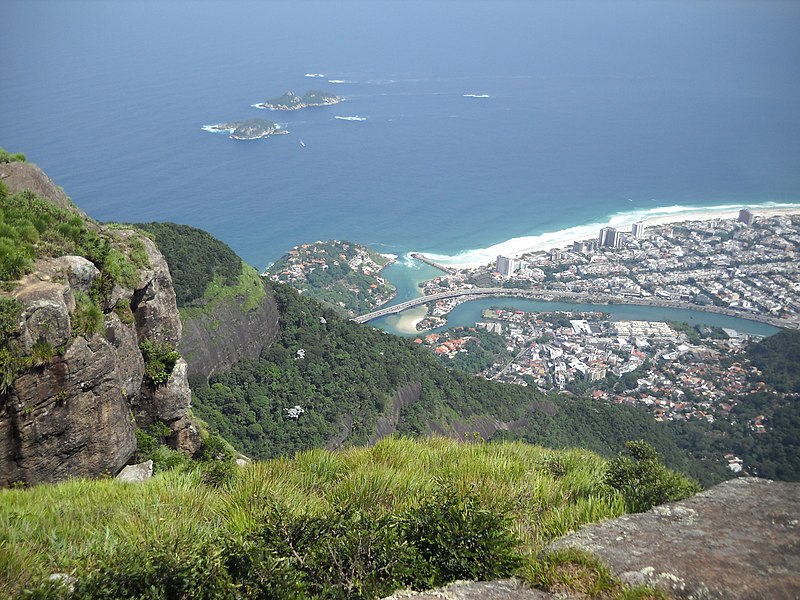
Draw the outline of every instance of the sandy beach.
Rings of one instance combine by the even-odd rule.
[[[408,335],[419,333],[415,326],[426,317],[428,310],[426,305],[417,307],[408,309],[400,313],[386,317],[387,324],[398,333]]]
[[[486,248],[466,251],[452,256],[425,253],[427,258],[441,264],[455,268],[475,268],[494,263],[498,255],[517,258],[530,253],[569,247],[576,241],[595,240],[602,227],[614,227],[628,233],[632,224],[642,220],[648,227],[682,223],[689,221],[706,221],[738,218],[739,210],[745,206],[730,206],[700,208],[677,206],[616,214],[607,223],[596,223],[573,227],[554,232],[549,232],[538,235],[514,238]],[[770,217],[784,215],[800,214],[800,204],[747,206],[756,217]]]

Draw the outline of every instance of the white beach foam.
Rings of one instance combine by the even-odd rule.
[[[513,238],[485,248],[466,250],[454,255],[423,253],[432,261],[456,268],[474,268],[493,263],[498,255],[516,257],[529,253],[567,247],[576,241],[597,239],[599,231],[602,227],[629,228],[635,222],[642,221],[651,226],[690,221],[725,219],[737,218],[740,208],[748,208],[757,216],[773,216],[781,214],[800,213],[800,204],[766,202],[747,206],[740,204],[709,207],[694,207],[678,205],[622,212],[612,215],[607,222],[598,222],[535,235]]]
[[[232,133],[236,128],[223,128],[218,125],[205,125],[201,127],[201,129],[208,132],[217,133]]]

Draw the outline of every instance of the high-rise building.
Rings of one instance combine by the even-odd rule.
[[[602,247],[618,247],[621,241],[621,234],[613,227],[605,227],[600,230],[598,241],[598,245]]]
[[[517,260],[499,255],[498,254],[497,259],[496,269],[499,274],[506,277],[511,277],[517,269],[519,265]]]
[[[638,239],[642,238],[644,233],[645,227],[645,223],[642,221],[638,221],[633,224],[631,228],[631,234],[633,238]]]
[[[744,208],[739,211],[738,222],[744,223],[744,224],[749,226],[753,224],[754,219],[754,215],[748,208]]]

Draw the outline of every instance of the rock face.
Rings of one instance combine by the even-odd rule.
[[[140,483],[151,478],[153,474],[153,460],[148,460],[148,461],[134,465],[128,465],[115,477],[119,481],[130,483]]]
[[[0,485],[4,486],[21,481],[31,484],[47,481],[59,481],[70,477],[117,472],[137,449],[128,401],[122,394],[113,346],[99,334],[88,339],[77,337],[62,357],[58,357],[45,367],[33,369],[16,380],[10,395],[4,399],[0,413]]]
[[[74,210],[83,216],[87,216],[76,207],[60,187],[54,184],[46,174],[37,166],[31,163],[13,162],[9,163],[0,163],[0,178],[13,193],[27,189],[32,191],[38,196],[45,198],[62,208]]]
[[[393,398],[391,406],[380,416],[376,425],[376,430],[369,441],[369,445],[373,445],[382,439],[393,434],[396,430],[399,420],[401,411],[420,399],[422,387],[420,383],[412,383],[398,389]]]
[[[225,370],[242,358],[257,358],[264,347],[269,346],[279,334],[278,310],[273,295],[269,292],[255,309],[247,311],[242,308],[245,298],[236,298],[217,303],[201,316],[186,317],[179,351],[188,361],[188,375],[208,378],[214,374]]]
[[[758,599],[765,598],[800,598],[800,484],[748,478],[740,478],[723,483],[686,500],[657,507],[646,513],[625,516],[589,526],[552,544],[550,549],[574,547],[596,555],[608,565],[614,574],[629,584],[648,584],[664,588],[676,598]]]
[[[0,487],[23,481],[28,484],[57,481],[72,477],[117,473],[129,460],[136,450],[135,426],[145,427],[159,420],[171,428],[168,444],[192,454],[200,447],[199,433],[187,414],[191,399],[185,361],[179,360],[166,385],[155,388],[144,379],[145,363],[138,345],[145,339],[178,347],[182,329],[169,270],[164,259],[151,240],[132,231],[97,228],[121,247],[135,237],[145,248],[150,266],[142,269],[135,289],[114,288],[103,310],[104,333],[75,334],[76,294],[89,292],[100,271],[85,258],[74,256],[37,260],[35,271],[25,277],[10,294],[23,306],[16,343],[28,353],[36,343],[46,342],[55,355],[18,376],[9,392],[0,397]],[[130,306],[130,310],[115,310],[115,306]]]
[[[557,597],[553,595],[539,590],[527,588],[519,581],[512,579],[507,579],[490,582],[457,582],[438,589],[422,592],[405,591],[396,593],[383,600],[398,600],[410,598],[417,600],[549,600]]]

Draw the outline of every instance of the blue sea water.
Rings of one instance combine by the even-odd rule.
[[[99,220],[132,221],[168,220],[206,228],[261,270],[296,244],[319,239],[350,239],[396,255],[416,251],[451,256],[511,239],[606,221],[617,215],[681,206],[750,205],[800,202],[800,3],[769,1],[529,1],[160,2],[5,0],[0,23],[0,145],[39,164],[86,211]],[[301,93],[318,87],[345,96],[344,104],[292,112],[263,111],[250,106],[289,90]],[[237,141],[201,130],[204,125],[257,117],[275,120],[292,133],[258,141]]]

